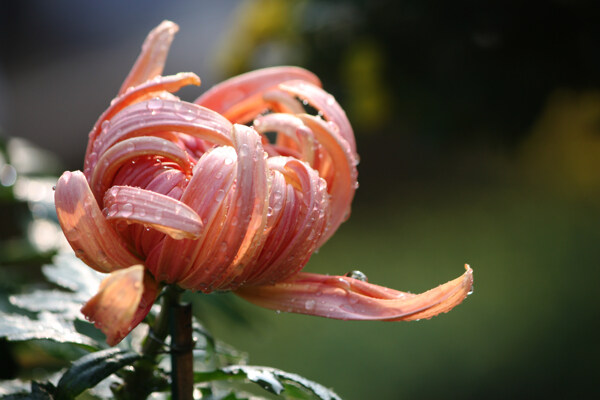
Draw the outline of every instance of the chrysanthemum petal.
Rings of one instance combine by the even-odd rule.
[[[117,142],[133,137],[142,136],[161,136],[172,131],[188,134],[217,144],[232,145],[230,134],[232,126],[228,120],[211,110],[190,103],[168,100],[161,100],[160,108],[152,99],[128,107],[113,118],[109,127],[98,136],[93,150],[88,157],[92,159],[89,163],[90,169],[97,163],[97,158]]]
[[[205,241],[206,235],[221,231],[221,221],[215,221],[223,205],[223,201],[233,184],[237,167],[237,155],[232,147],[224,146],[212,150],[204,154],[195,166],[193,175],[180,200],[198,213],[204,224],[204,229],[197,240],[175,240],[169,237],[165,238],[160,254],[153,255],[157,260],[149,259],[148,266],[159,280],[169,282],[179,281],[182,287],[194,288],[183,283],[184,278],[189,278],[189,271]],[[201,271],[193,271],[197,274]]]
[[[299,80],[320,86],[320,81],[315,75],[308,71],[297,67],[283,66],[261,69],[240,75],[225,81],[213,87],[197,99],[195,103],[211,109],[223,115],[234,123],[243,123],[247,122],[263,111],[266,103],[262,97],[263,92],[283,82],[294,80]]]
[[[108,188],[119,170],[123,165],[131,160],[144,155],[160,156],[165,157],[179,165],[186,175],[191,175],[192,166],[185,151],[172,142],[161,138],[144,136],[146,137],[136,137],[124,140],[114,145],[100,157],[95,167],[90,181],[90,185],[98,202],[102,201],[102,197],[104,193]]]
[[[161,75],[164,68],[165,63],[170,47],[175,35],[179,29],[178,25],[170,21],[164,21],[151,31],[146,38],[142,46],[142,50],[130,72],[124,81],[119,92],[120,94],[125,92],[130,87],[135,86],[156,76]]]
[[[197,213],[187,205],[176,199],[148,190],[127,186],[113,186],[106,193],[104,197],[104,214],[108,220],[124,220],[128,223],[139,223],[169,235],[178,241],[184,238],[193,239],[198,238],[202,229],[202,223]]]
[[[303,114],[298,116],[310,129],[313,133],[316,139],[323,147],[327,152],[331,158],[333,163],[333,176],[328,182],[328,191],[331,195],[331,226],[321,240],[321,244],[325,242],[350,215],[350,209],[353,197],[357,187],[357,172],[355,159],[347,142],[334,131],[334,126],[318,117]]]
[[[354,135],[351,125],[344,111],[332,95],[323,90],[322,88],[309,82],[299,80],[281,83],[278,87],[281,90],[299,98],[305,101],[320,112],[326,120],[333,122],[339,129],[339,133],[342,137],[350,146],[353,155],[356,159],[356,147]]]
[[[156,96],[156,99],[148,103],[148,106],[155,109],[160,108],[162,99],[168,99],[167,92],[175,92],[185,85],[200,85],[200,78],[196,75],[192,73],[179,73],[171,76],[158,76],[137,86],[114,99],[107,110],[102,114],[95,124],[89,135],[88,144],[86,152],[86,163],[84,166],[84,173],[89,179],[91,171],[88,160],[88,156],[93,150],[97,146],[96,139],[103,129],[107,129],[110,124],[110,119],[126,107],[141,101],[148,100],[149,96]]]
[[[118,234],[114,230],[104,217],[95,199],[83,174],[79,171],[72,172],[66,171],[60,178],[56,186],[55,195],[55,202],[58,219],[65,235],[76,255],[91,267],[101,272],[109,272],[142,262],[129,251]]]
[[[101,282],[98,293],[87,302],[80,311],[106,335],[108,345],[113,346],[120,342],[129,332],[143,320],[150,310],[158,293],[158,284],[149,274],[145,273],[143,265],[135,265],[112,273]]]
[[[401,292],[375,285],[345,276],[329,276],[306,273],[301,273],[278,284],[253,287],[244,287],[236,291],[236,294],[253,303],[266,308],[290,312],[320,316],[334,319],[351,320],[383,320],[388,321],[428,319],[443,312],[447,312],[463,301],[473,288],[473,270],[466,265],[466,271],[462,276],[421,294],[413,294]]]

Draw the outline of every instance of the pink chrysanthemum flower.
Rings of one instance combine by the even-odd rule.
[[[349,216],[351,203],[357,186],[357,156],[353,131],[345,114],[333,97],[322,89],[318,77],[303,69],[294,67],[267,68],[239,76],[215,86],[191,104],[171,94],[186,85],[200,85],[200,80],[193,72],[162,77],[165,60],[177,26],[166,20],[150,33],[135,64],[120,91],[90,132],[83,172],[65,172],[57,183],[55,197],[59,221],[76,255],[92,268],[110,274],[102,283],[99,292],[82,308],[83,313],[104,331],[111,346],[119,342],[147,315],[163,282],[202,292],[231,291],[251,302],[272,309],[340,319],[367,320],[412,320],[430,317],[449,310],[462,301],[472,287],[472,271],[469,267],[463,276],[419,295],[396,291],[346,276],[327,276],[300,272],[314,251],[320,247]],[[319,112],[317,116],[306,114],[306,103]],[[272,143],[266,136],[270,131],[277,135]]]

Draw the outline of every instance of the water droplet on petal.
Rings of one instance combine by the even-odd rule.
[[[147,108],[152,114],[153,115],[161,109],[162,109],[163,105],[163,101],[159,98],[154,98],[150,100],[149,100],[147,104]]]
[[[130,217],[133,213],[133,205],[129,203],[125,203],[121,208],[121,217],[126,218]]]
[[[345,276],[364,282],[367,282],[368,280],[367,275],[362,272],[357,270],[353,270],[345,274]]]
[[[305,309],[308,311],[313,310],[315,306],[316,302],[315,300],[309,299],[310,300],[306,300],[305,305]]]

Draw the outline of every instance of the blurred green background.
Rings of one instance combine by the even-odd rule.
[[[116,92],[137,54],[145,33],[165,18],[181,25],[165,72],[194,71],[203,79],[202,89],[182,90],[181,97],[191,100],[214,83],[235,74],[270,65],[296,64],[314,71],[347,112],[357,135],[360,183],[351,217],[309,263],[307,271],[340,275],[356,268],[367,274],[370,282],[418,293],[461,275],[464,262],[474,267],[475,291],[461,306],[432,320],[406,323],[348,322],[265,311],[228,295],[219,295],[224,303],[238,307],[246,318],[229,318],[210,302],[197,295],[197,310],[216,336],[249,353],[251,362],[295,372],[333,388],[345,399],[516,398],[590,398],[597,390],[599,348],[596,327],[600,314],[599,291],[600,145],[600,9],[591,1],[498,2],[273,0],[172,2],[146,1],[90,3],[86,2],[32,0],[0,4],[0,126],[4,136],[21,136],[58,155],[66,169],[81,169],[88,130]],[[0,266],[4,290],[10,286],[12,263]],[[16,354],[11,355],[8,371],[27,372]],[[3,241],[17,234],[3,221]]]

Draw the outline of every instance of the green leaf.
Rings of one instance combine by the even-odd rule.
[[[194,374],[194,380],[196,383],[207,382],[217,380],[227,380],[240,379],[249,381],[258,384],[264,389],[278,395],[284,394],[289,397],[299,399],[341,400],[339,396],[331,390],[317,383],[295,374],[268,367],[233,365],[216,370],[207,372],[198,372]]]
[[[0,312],[0,337],[5,337],[10,341],[22,341],[34,339],[47,339],[62,343],[75,343],[95,347],[95,343],[92,339],[77,332],[72,322],[64,319],[58,314],[47,312],[41,312],[36,320],[24,315],[12,314],[8,314]]]
[[[55,400],[54,393],[56,389],[53,384],[48,382],[44,383],[39,383],[35,381],[31,381],[31,393],[25,392],[16,393],[5,396],[0,397],[1,400],[19,400],[23,399],[32,400]]]
[[[71,399],[88,389],[96,385],[103,380],[123,367],[132,364],[141,358],[140,354],[134,352],[121,350],[116,348],[111,348],[91,353],[74,362],[58,382],[56,399]]]
[[[18,307],[34,312],[47,311],[55,313],[60,313],[65,317],[72,319],[83,319],[80,310],[81,306],[87,299],[78,293],[73,293],[55,290],[37,290],[31,293],[14,295],[9,298],[10,303]]]
[[[87,266],[72,253],[61,253],[54,257],[52,265],[44,265],[42,268],[44,275],[52,282],[62,287],[77,293],[85,299],[92,297],[97,291],[103,275]]]

